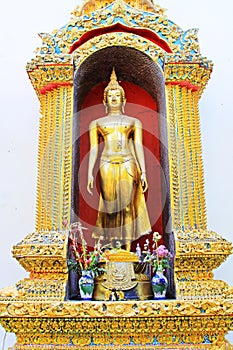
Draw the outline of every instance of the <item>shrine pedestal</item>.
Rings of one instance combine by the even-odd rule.
[[[159,301],[86,302],[22,302],[10,299],[0,303],[1,315],[1,323],[8,332],[14,332],[17,337],[16,350],[37,349],[78,349],[82,348],[89,349],[138,349],[142,350],[147,349],[229,349],[233,348],[225,339],[225,335],[233,326],[233,299],[228,299],[223,301],[209,300],[183,301],[179,300]]]
[[[229,330],[233,330],[233,290],[225,282],[214,280],[212,269],[218,267],[232,251],[232,245],[213,231],[196,231],[190,232],[176,232],[177,253],[175,263],[175,268],[177,299],[160,301],[151,300],[105,301],[64,301],[67,282],[66,249],[66,235],[62,232],[57,232],[46,234],[46,242],[42,239],[45,235],[37,233],[29,235],[13,249],[14,256],[30,273],[30,277],[18,282],[15,287],[0,290],[0,321],[6,331],[15,333],[17,337],[16,350],[37,349],[79,349],[83,347],[87,349],[109,349],[113,348],[126,349],[183,349],[233,349],[231,345],[226,342],[225,337]]]

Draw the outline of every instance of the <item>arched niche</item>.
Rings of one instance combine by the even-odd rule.
[[[113,66],[115,68],[118,79],[125,91],[127,101],[124,113],[142,120],[144,138],[144,147],[148,177],[149,189],[146,195],[147,205],[153,231],[158,231],[162,233],[164,243],[174,253],[174,242],[171,227],[170,206],[169,171],[168,162],[166,108],[165,85],[163,73],[157,64],[145,54],[138,50],[121,46],[113,46],[98,51],[89,56],[75,71],[74,78],[74,107],[72,152],[73,156],[72,173],[72,189],[71,198],[72,202],[71,223],[79,220],[88,228],[87,239],[91,246],[91,232],[96,219],[98,204],[98,187],[96,191],[97,196],[90,197],[86,191],[87,177],[87,167],[89,147],[88,128],[90,121],[106,115],[102,101],[104,89],[108,83]],[[174,290],[173,271],[170,271],[168,297],[174,297]],[[141,240],[141,244],[147,238],[146,234]],[[132,245],[135,249],[136,242]]]

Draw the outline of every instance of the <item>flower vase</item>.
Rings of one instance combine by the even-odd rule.
[[[156,300],[161,300],[165,299],[165,298],[168,282],[167,278],[164,275],[162,270],[156,270],[154,273],[154,275],[151,282],[154,296],[155,301]]]
[[[92,297],[94,289],[94,279],[92,271],[88,270],[83,270],[81,271],[82,275],[79,280],[79,285],[80,295],[82,300],[92,300]]]

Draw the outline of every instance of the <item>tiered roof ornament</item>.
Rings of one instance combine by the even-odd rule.
[[[73,12],[70,20],[66,25],[50,34],[46,33],[39,33],[42,40],[42,46],[37,49],[35,58],[31,60],[27,67],[29,73],[39,64],[43,63],[47,64],[52,63],[70,63],[73,59],[80,64],[89,54],[107,46],[122,45],[130,47],[138,47],[150,57],[158,62],[163,70],[165,64],[169,65],[167,72],[167,79],[172,81],[177,80],[189,80],[191,84],[197,85],[202,91],[205,86],[209,78],[213,63],[201,55],[197,35],[198,29],[191,29],[184,31],[176,24],[167,18],[165,11],[157,5],[155,6],[149,1],[124,2],[123,0],[116,0],[115,2],[89,1],[84,3],[81,8],[76,8]],[[177,73],[172,64],[180,62],[193,64],[196,63],[205,69],[205,73],[202,69],[197,73],[196,67],[191,67],[187,77],[185,71],[181,69]],[[39,82],[37,78],[35,82],[32,74],[30,74],[33,83]],[[40,87],[40,84],[36,84],[36,88]]]

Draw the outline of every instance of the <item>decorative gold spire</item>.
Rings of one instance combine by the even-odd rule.
[[[98,0],[83,0],[83,3],[80,9],[79,5],[72,13],[77,16],[82,15],[98,10],[107,6],[113,2],[115,0],[104,0],[106,1]],[[120,2],[124,4],[127,4],[131,6],[142,10],[156,12],[155,6],[153,0],[124,0],[126,1],[121,0],[117,0],[116,2]]]

